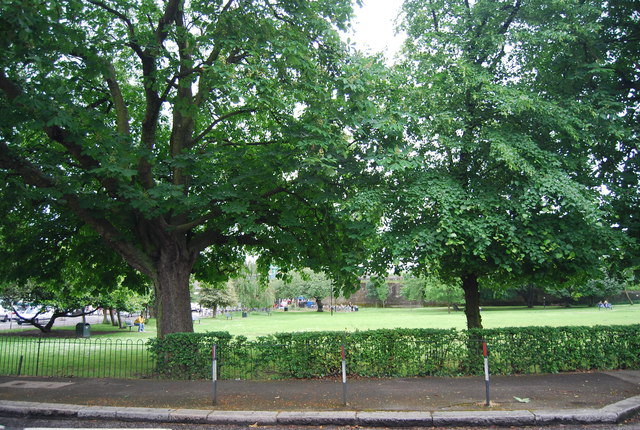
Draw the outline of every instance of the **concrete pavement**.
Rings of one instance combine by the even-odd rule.
[[[348,381],[347,405],[343,405],[341,380],[267,381],[219,381],[216,392],[217,403],[213,405],[213,384],[208,381],[127,380],[63,378],[0,377],[0,416],[35,417],[54,417],[123,420],[165,423],[243,424],[274,425],[343,425],[369,427],[427,427],[488,426],[492,425],[521,427],[530,425],[618,423],[640,412],[640,371],[616,371],[543,375],[504,376],[492,378],[491,406],[485,406],[484,380],[476,377],[450,378],[367,379]]]

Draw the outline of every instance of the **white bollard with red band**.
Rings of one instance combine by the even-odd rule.
[[[485,405],[490,407],[490,391],[489,372],[488,349],[486,340],[482,342],[483,346],[484,366],[485,379],[486,393],[486,401]]]
[[[217,401],[217,349],[217,345],[213,343],[212,350],[212,372],[213,394],[213,404],[216,405]]]
[[[343,341],[341,348],[342,366],[342,371],[343,393],[343,404],[347,406],[347,388],[346,381],[347,383],[346,376],[346,367],[345,346]]]

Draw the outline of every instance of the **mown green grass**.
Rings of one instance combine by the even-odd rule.
[[[463,312],[448,312],[446,308],[387,308],[362,308],[357,312],[337,312],[332,315],[329,311],[323,313],[304,311],[284,312],[280,311],[274,312],[269,316],[261,312],[251,313],[245,319],[236,314],[231,321],[223,317],[203,319],[194,325],[195,331],[227,331],[233,335],[243,335],[251,338],[281,332],[330,331],[346,331],[403,328],[452,328],[461,330],[466,328],[466,318]],[[599,310],[595,308],[566,308],[552,307],[531,309],[519,307],[496,307],[482,308],[482,323],[485,328],[528,326],[583,326],[606,325],[627,325],[640,323],[640,305],[620,305],[611,310]]]
[[[359,312],[325,312],[321,313],[310,311],[273,311],[270,316],[263,312],[251,312],[247,318],[242,318],[240,313],[233,313],[233,319],[228,320],[222,316],[215,318],[203,318],[194,324],[195,332],[218,331],[226,331],[234,335],[242,335],[251,338],[282,332],[327,331],[347,331],[402,328],[452,328],[461,330],[466,328],[466,319],[463,312],[448,312],[446,308],[360,308]],[[579,326],[640,324],[640,305],[619,305],[610,310],[586,308],[537,307],[533,309],[521,307],[494,307],[482,308],[482,323],[485,328],[528,326]],[[145,332],[131,331],[103,324],[91,324],[92,336],[123,338],[144,340],[157,336],[155,320],[151,319],[145,325]],[[76,330],[72,327],[58,327],[56,330]]]

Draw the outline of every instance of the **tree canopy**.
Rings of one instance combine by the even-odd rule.
[[[188,287],[191,271],[209,282],[223,278],[243,265],[246,248],[264,257],[259,266],[265,268],[272,259],[281,266],[294,265],[323,269],[345,282],[357,267],[357,259],[336,249],[359,250],[355,232],[364,227],[351,222],[341,204],[367,172],[365,134],[374,108],[367,102],[376,73],[375,61],[348,55],[337,31],[345,28],[352,11],[350,1],[283,2],[230,0],[214,1],[71,0],[32,2],[13,0],[0,5],[0,169],[25,194],[55,215],[76,220],[90,227],[129,264],[152,281],[158,302],[160,336],[171,332],[192,331]]]
[[[374,275],[385,276],[389,267],[435,277],[464,289],[468,327],[480,327],[479,288],[499,285],[556,283],[560,287],[581,284],[605,266],[616,273],[639,267],[638,60],[638,15],[633,2],[622,0],[475,0],[404,0],[401,29],[408,35],[400,63],[390,69],[378,58],[351,53],[339,37],[352,15],[352,1],[194,0],[74,0],[44,1],[7,0],[0,4],[0,160],[0,206],[7,216],[0,224],[0,282],[77,279],[109,289],[142,284],[140,273],[154,285],[159,317],[158,334],[193,331],[188,280],[192,276],[215,285],[243,269],[247,253],[258,256],[257,269],[265,274],[271,264],[289,270],[300,267],[328,274],[346,294],[359,285],[354,278],[371,266]],[[33,244],[41,244],[40,252],[28,251]],[[252,292],[257,275],[247,285]]]
[[[599,136],[603,128],[592,127],[601,112],[592,102],[591,82],[598,74],[592,51],[598,48],[598,30],[602,27],[603,6],[599,1],[549,2],[439,0],[432,2],[408,0],[404,2],[405,60],[399,67],[408,78],[403,100],[407,116],[408,140],[390,174],[389,197],[384,200],[387,223],[383,260],[400,262],[411,269],[461,281],[465,296],[468,328],[480,327],[479,290],[481,283],[518,278],[553,277],[558,283],[578,275],[586,277],[600,269],[601,257],[620,245],[607,222],[608,213],[602,203],[601,184],[594,177],[595,162],[591,148],[603,144]]]

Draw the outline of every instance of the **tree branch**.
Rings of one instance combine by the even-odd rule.
[[[225,120],[241,114],[250,113],[256,112],[257,110],[253,108],[246,108],[231,112],[230,112],[221,116],[216,119],[208,126],[197,136],[189,142],[188,147],[192,147],[200,141],[210,132],[221,122]]]
[[[265,141],[245,142],[241,143],[233,142],[227,139],[225,139],[221,141],[226,142],[222,145],[225,146],[264,146],[274,144],[281,144],[288,143],[285,141],[277,140]]]
[[[107,71],[105,74],[105,79],[109,88],[116,111],[116,119],[118,133],[129,136],[130,135],[129,122],[129,116],[128,109],[116,78],[116,72],[113,64],[109,63],[107,66]]]
[[[134,246],[122,240],[120,232],[109,222],[105,219],[95,217],[86,210],[77,196],[72,194],[64,194],[56,203],[66,206],[88,225],[94,229],[97,233],[133,267],[153,279],[155,276],[152,264],[144,253]],[[4,142],[0,142],[0,168],[16,171],[26,184],[45,189],[56,189],[57,185],[54,180],[46,175],[27,161],[11,154],[8,145]]]

